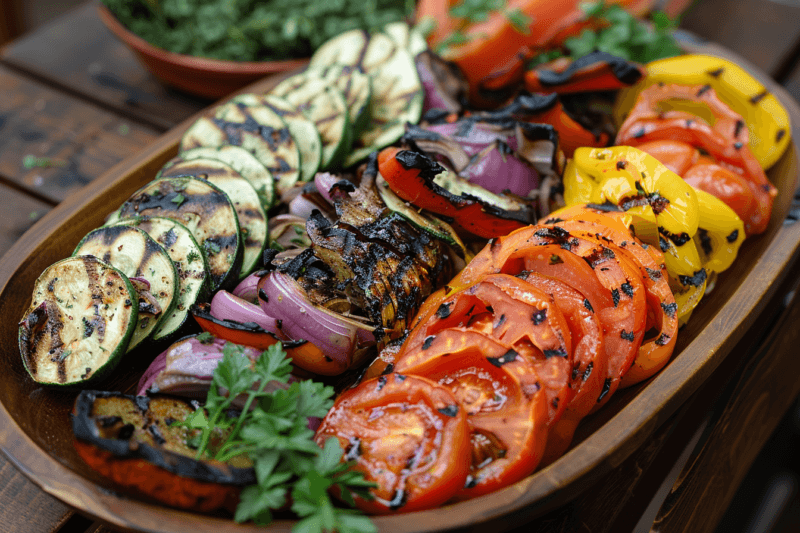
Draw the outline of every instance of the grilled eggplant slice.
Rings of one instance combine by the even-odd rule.
[[[35,282],[31,304],[20,322],[18,338],[23,364],[34,381],[47,385],[77,385],[102,379],[116,366],[127,349],[136,326],[138,316],[137,293],[130,281],[121,271],[93,256],[69,257],[48,267]]]
[[[215,186],[205,181],[192,178],[163,178],[149,183],[131,196],[112,217],[116,219],[129,218],[141,215],[150,216],[161,216],[176,220],[186,226],[195,238],[206,256],[211,274],[212,290],[231,287],[237,282],[242,260],[242,249],[239,224],[235,209],[226,194]]]
[[[169,337],[178,331],[188,318],[190,308],[198,301],[204,301],[210,293],[210,282],[209,269],[204,254],[189,230],[177,221],[162,217],[137,217],[116,222],[116,224],[132,226],[144,231],[163,247],[174,264],[178,275],[178,288],[177,301],[172,312],[153,333],[153,340],[160,340]]]
[[[160,171],[156,178],[186,176],[205,180],[218,187],[226,194],[231,201],[236,211],[240,226],[243,249],[243,258],[240,279],[252,272],[260,262],[262,254],[267,242],[267,216],[261,205],[257,194],[249,182],[230,166],[218,160],[198,158],[192,160],[169,164]]]
[[[95,256],[117,268],[127,276],[137,289],[139,310],[137,326],[127,350],[133,349],[152,334],[170,316],[177,301],[179,280],[175,266],[165,249],[144,231],[134,227],[121,225],[119,226],[105,226],[94,230],[85,236],[73,252],[74,256],[87,255]]]
[[[327,80],[320,77],[318,71],[309,70],[292,76],[275,86],[269,93],[283,98],[299,108],[315,125],[322,141],[322,169],[331,169],[339,165],[352,144],[352,129],[346,100],[341,91]]]
[[[276,199],[274,188],[274,179],[272,175],[260,161],[248,151],[238,146],[225,145],[217,148],[196,148],[180,152],[178,156],[169,161],[169,164],[201,158],[206,159],[215,159],[227,164],[242,175],[251,184],[258,194],[262,207],[266,211],[275,203]]]
[[[296,143],[283,119],[268,107],[253,101],[232,101],[216,107],[213,117],[201,117],[183,135],[180,146],[181,151],[202,147],[216,148],[225,145],[239,146],[251,152],[272,174],[278,191],[288,190],[299,180],[301,172],[300,154]]]
[[[183,420],[197,409],[197,404],[171,397],[129,396],[116,392],[82,391],[76,401],[72,416],[72,424],[77,452],[89,466],[118,484],[175,507],[209,512],[237,501],[241,488],[256,483],[253,467],[243,455],[235,458],[229,463],[194,459],[196,451],[187,444],[192,432],[173,423]]]

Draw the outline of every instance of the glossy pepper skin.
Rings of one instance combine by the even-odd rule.
[[[553,92],[561,94],[568,94],[584,92],[615,90],[634,85],[644,77],[646,73],[645,69],[640,65],[601,51],[597,51],[575,60],[563,57],[525,72],[525,87],[529,92],[549,94]]]
[[[645,88],[658,83],[705,86],[712,87],[721,100],[742,117],[750,133],[749,146],[762,168],[768,169],[778,160],[789,145],[791,130],[788,113],[775,96],[769,93],[764,86],[738,65],[722,58],[697,54],[689,54],[655,61],[646,65],[647,76],[635,86],[620,92],[614,111],[617,122],[621,124],[628,113],[633,107],[638,94]]]
[[[765,172],[749,148],[749,131],[742,117],[719,99],[711,86],[690,86],[667,84],[650,86],[640,92],[634,106],[618,133],[616,142],[621,145],[642,146],[651,145],[658,141],[680,142],[705,151],[713,158],[709,161],[720,169],[719,181],[742,181],[744,188],[742,194],[752,200],[745,205],[738,202],[734,204],[728,201],[731,195],[726,186],[717,183],[710,169],[704,172],[702,179],[696,176],[690,180],[687,173],[682,174],[692,185],[716,196],[730,205],[745,222],[745,228],[748,234],[763,233],[769,222],[773,201],[778,191],[767,179]],[[706,119],[710,112],[713,122]]]
[[[568,164],[564,176],[566,205],[581,204],[605,205],[609,209],[619,209],[630,214],[635,234],[643,241],[661,249],[670,278],[670,283],[678,308],[678,317],[683,323],[700,300],[705,290],[707,274],[692,237],[697,233],[700,221],[697,194],[690,185],[651,156],[633,147],[615,147],[603,149],[580,148]]]
[[[461,195],[454,195],[434,182],[434,177],[445,169],[429,158],[417,152],[390,147],[381,151],[378,157],[380,173],[397,196],[419,208],[453,219],[460,226],[479,237],[492,238],[509,233],[534,221],[533,211],[526,209],[511,211],[487,204],[474,197]]]

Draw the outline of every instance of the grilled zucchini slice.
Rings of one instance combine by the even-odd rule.
[[[382,32],[386,34],[399,46],[405,49],[410,53],[412,57],[416,57],[420,53],[428,49],[428,45],[422,33],[415,28],[411,28],[406,22],[394,22],[388,24],[383,27]]]
[[[201,159],[215,159],[227,164],[242,175],[252,185],[259,197],[261,204],[266,212],[276,201],[275,193],[274,178],[267,168],[248,151],[238,146],[226,145],[215,148],[203,147],[183,151],[167,163],[170,164],[186,160]]]
[[[317,50],[310,60],[309,69],[324,68],[329,65],[338,64],[360,69],[370,77],[372,94],[369,110],[370,119],[363,130],[354,139],[351,152],[345,158],[343,165],[347,167],[359,162],[372,152],[393,143],[403,135],[406,122],[417,123],[422,113],[423,93],[412,54],[420,45],[417,39],[410,35],[404,39],[398,29],[392,26],[390,30],[395,38],[383,33],[368,34],[357,30],[347,32],[327,42]]]
[[[322,162],[322,141],[315,124],[296,106],[286,100],[275,95],[267,94],[261,96],[264,103],[283,118],[298,145],[301,161],[301,181],[310,181],[319,169]]]
[[[210,270],[212,290],[235,286],[241,266],[243,253],[238,218],[235,210],[227,195],[217,187],[203,180],[191,178],[163,178],[148,183],[128,199],[113,216],[116,219],[130,218],[141,215],[148,216],[161,216],[176,220],[186,226],[195,238],[206,256]]]
[[[213,117],[201,117],[183,135],[180,146],[181,151],[202,147],[219,147],[225,145],[239,146],[249,151],[267,168],[274,178],[277,190],[281,192],[289,189],[300,179],[301,165],[298,147],[285,122],[267,106],[255,103],[253,105],[232,101],[216,107]]]
[[[370,108],[371,119],[364,130],[353,141],[352,152],[345,158],[344,166],[350,166],[362,160],[372,152],[394,143],[404,134],[406,122],[417,124],[421,116],[423,104],[423,91],[413,58],[407,50],[396,45],[390,37],[379,32],[371,37],[361,67],[372,79],[372,100]],[[388,50],[392,50],[391,56],[386,57]]]
[[[318,71],[309,70],[292,76],[277,85],[270,93],[283,98],[299,108],[316,126],[322,141],[322,161],[321,168],[329,170],[338,166],[352,144],[352,130],[346,100],[341,91],[327,80],[320,77]]]
[[[93,256],[69,257],[48,267],[35,282],[31,303],[20,323],[18,335],[19,348],[25,368],[35,382],[47,385],[76,385],[101,379],[116,366],[127,349],[138,319],[137,293],[128,279],[121,271]]]
[[[152,337],[155,341],[167,338],[177,332],[187,319],[191,308],[196,302],[205,301],[210,293],[210,281],[209,270],[205,257],[195,239],[187,228],[175,220],[162,217],[136,217],[115,223],[135,227],[144,231],[163,247],[174,264],[178,275],[178,288],[177,301],[172,312],[154,332]]]
[[[357,66],[341,65],[337,64],[319,69],[319,76],[327,80],[339,89],[345,98],[347,104],[350,121],[354,136],[358,135],[366,126],[370,119],[370,105],[372,97],[371,78]]]
[[[218,160],[199,158],[167,165],[158,173],[157,178],[187,176],[205,180],[220,188],[230,199],[236,211],[241,230],[241,236],[243,247],[243,258],[240,278],[244,277],[254,270],[261,260],[262,254],[267,242],[267,218],[266,213],[260,204],[258,196],[249,182],[230,166]]]
[[[324,68],[330,65],[336,64],[360,67],[370,39],[369,33],[363,30],[357,29],[344,32],[322,44],[313,54],[308,67],[309,69]]]
[[[139,294],[138,301],[139,310],[137,326],[127,350],[132,350],[155,331],[171,314],[177,300],[179,282],[176,267],[163,247],[141,229],[128,226],[105,226],[92,231],[84,237],[73,252],[73,256],[86,255],[94,256],[122,271],[134,283],[134,278],[146,280],[147,287],[133,283]]]

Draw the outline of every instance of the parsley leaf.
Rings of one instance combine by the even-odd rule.
[[[608,5],[603,1],[582,4],[581,7],[590,19],[596,19],[598,29],[584,29],[578,36],[567,39],[564,45],[574,60],[596,51],[602,51],[630,61],[645,63],[659,59],[679,55],[681,51],[672,33],[677,25],[677,20],[670,19],[664,12],[656,12],[652,14],[653,30],[640,21],[619,5]]]
[[[178,192],[171,200],[171,202],[175,204],[179,207],[181,205],[186,201],[186,197],[182,194]]]
[[[372,497],[368,490],[375,485],[365,480],[362,474],[341,461],[343,452],[337,438],[329,438],[321,449],[313,439],[314,433],[308,426],[308,417],[323,417],[333,404],[333,388],[310,380],[298,381],[288,384],[291,365],[280,343],[270,346],[254,363],[245,355],[243,347],[230,343],[225,343],[222,360],[214,371],[204,410],[198,410],[187,417],[180,425],[202,432],[192,443],[200,456],[213,456],[216,460],[225,461],[239,455],[246,455],[252,462],[258,484],[244,488],[234,517],[237,522],[252,521],[262,526],[272,521],[274,511],[283,507],[291,495],[292,509],[300,519],[293,529],[293,533],[313,532],[372,533],[377,529],[368,518],[334,505],[328,490],[335,487],[345,503],[353,505],[353,494],[368,500]],[[227,414],[236,396],[247,398],[238,418],[229,418]],[[217,442],[214,450],[209,450],[213,435]],[[266,392],[268,384],[273,384],[274,392]]]

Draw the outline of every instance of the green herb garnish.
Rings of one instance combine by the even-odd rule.
[[[517,32],[527,35],[530,31],[530,25],[533,20],[518,8],[512,9],[507,9],[507,0],[463,0],[449,9],[449,13],[453,17],[461,20],[459,26],[438,45],[437,52],[441,53],[448,48],[464,44],[477,37],[477,35],[469,36],[463,32],[469,25],[485,21],[493,13],[501,11]],[[432,31],[435,22],[426,21],[426,26],[421,29],[423,33]]]
[[[152,44],[169,51],[197,56],[238,61],[256,61],[308,57],[325,41],[345,31],[358,28],[376,30],[388,23],[403,20],[412,14],[415,4],[408,0],[339,0],[326,2],[312,0],[102,0],[123,25]]]
[[[172,203],[176,204],[176,206],[180,207],[180,205],[186,201],[186,197],[182,194],[178,192],[171,200]]]
[[[284,505],[291,496],[291,508],[300,519],[293,529],[293,533],[321,533],[326,530],[342,533],[370,533],[376,530],[372,522],[355,511],[334,506],[329,493],[330,488],[338,489],[346,503],[352,504],[352,495],[370,499],[369,487],[374,486],[363,479],[363,475],[349,469],[349,464],[341,462],[342,450],[336,438],[329,438],[322,449],[313,440],[314,432],[308,428],[307,417],[323,417],[332,405],[333,388],[311,381],[298,381],[272,393],[264,392],[268,382],[279,382],[287,386],[291,365],[280,343],[270,346],[252,366],[242,347],[228,342],[223,349],[223,359],[215,369],[204,409],[196,411],[181,424],[201,432],[191,442],[199,458],[209,457],[222,461],[244,454],[252,460],[258,484],[244,488],[234,517],[237,522],[252,520],[258,525],[265,525],[272,521],[272,512]],[[227,414],[235,398],[247,397],[238,418],[230,418]],[[226,435],[224,441],[212,450],[210,445],[218,435]]]
[[[662,12],[656,12],[652,15],[653,29],[618,5],[606,5],[604,0],[599,2],[588,3],[581,6],[589,17],[597,20],[602,28],[596,30],[586,29],[578,36],[567,39],[564,44],[573,59],[577,59],[597,50],[605,52],[629,61],[644,63],[667,57],[679,55],[681,51],[672,33],[677,24],[677,20],[672,20]]]

